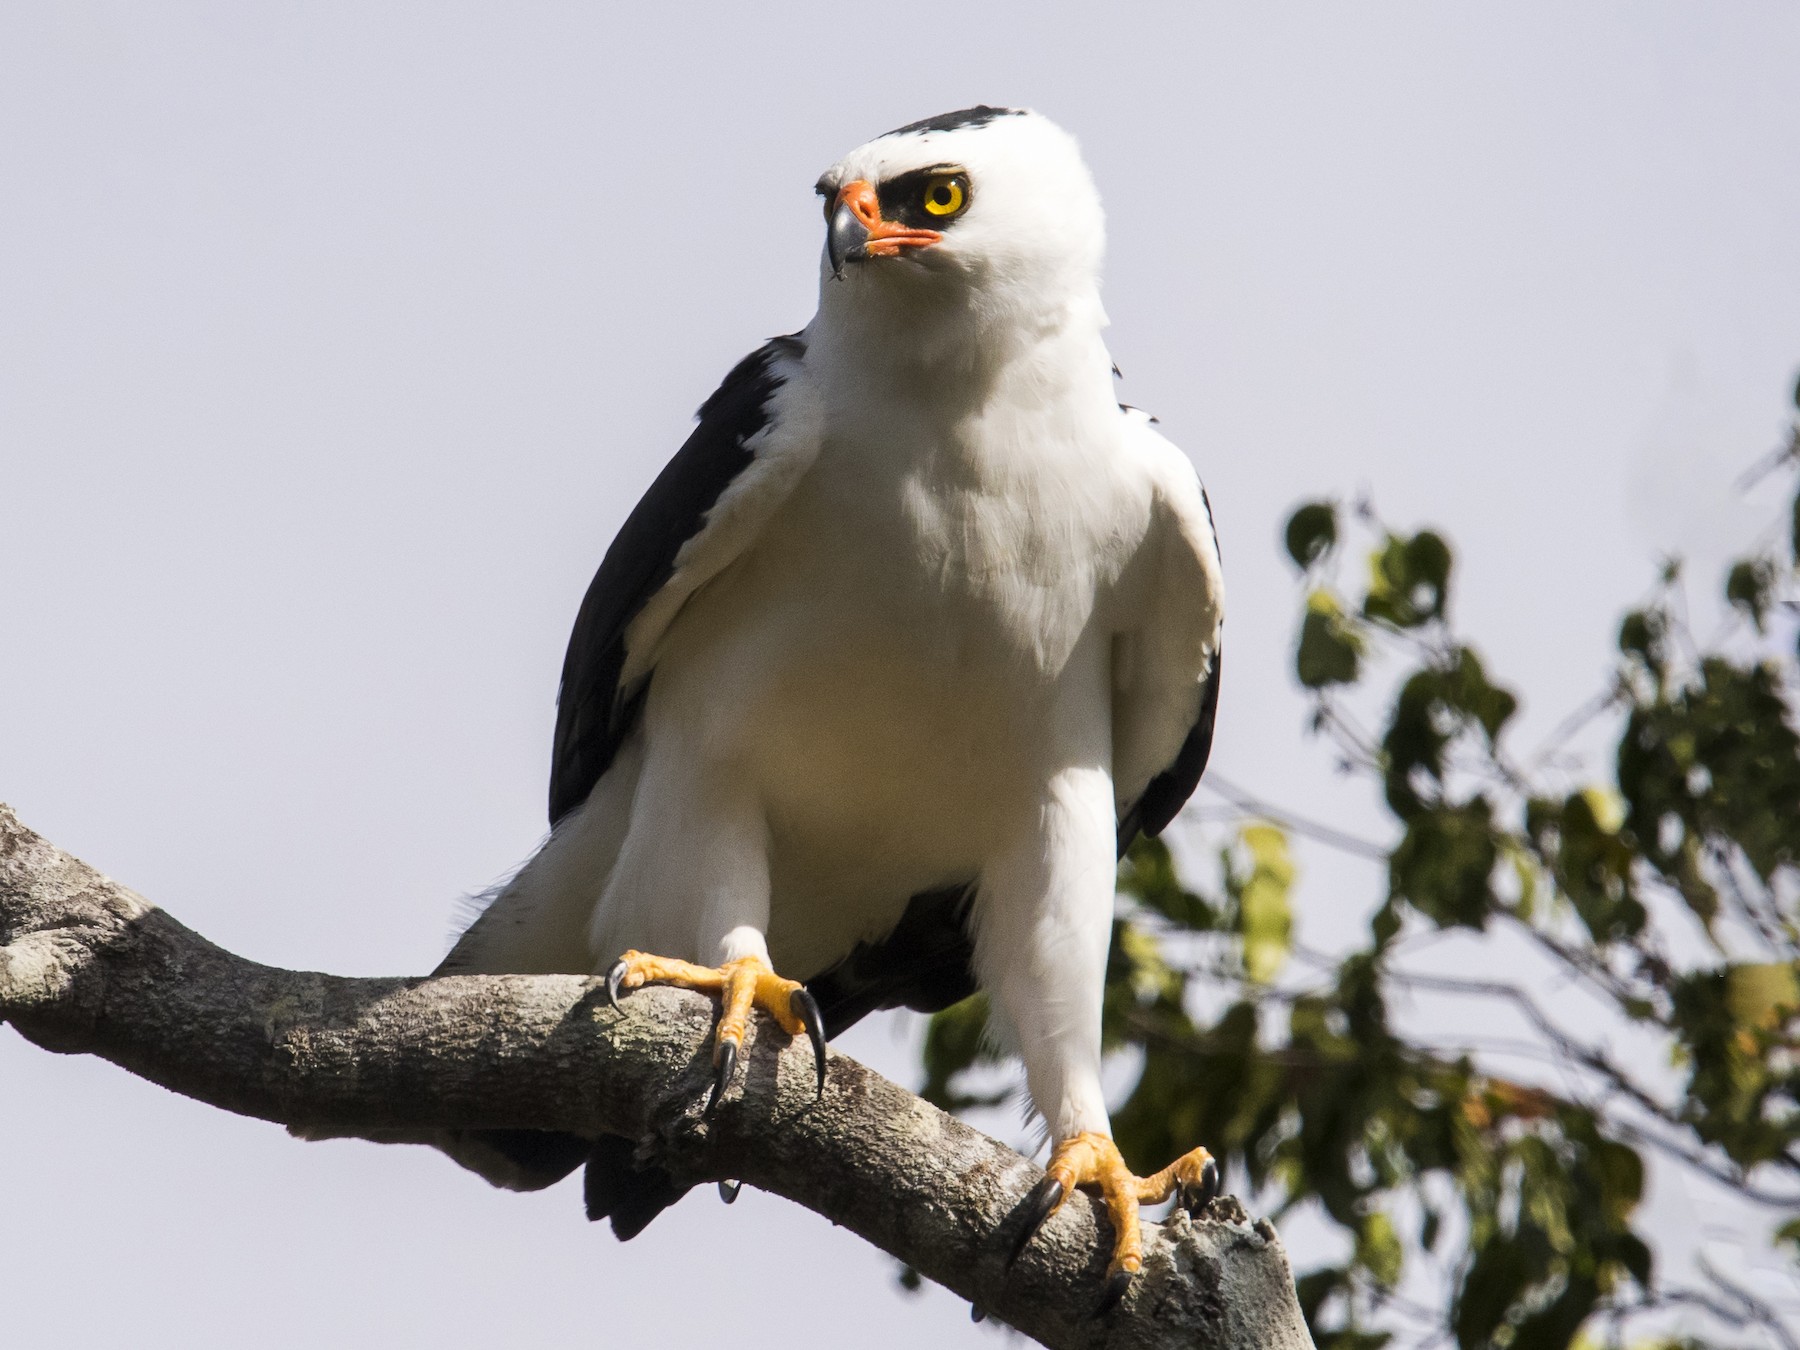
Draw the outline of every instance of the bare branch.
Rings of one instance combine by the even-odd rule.
[[[1384,863],[1389,859],[1390,849],[1276,806],[1231,782],[1214,770],[1202,781],[1201,786],[1231,805],[1244,815],[1268,820],[1293,834],[1308,838],[1357,857]]]
[[[810,1055],[764,1025],[750,1047],[742,1082],[711,1117],[702,1116],[712,1004],[696,994],[649,988],[608,1010],[595,981],[569,976],[353,979],[264,967],[228,953],[28,830],[0,804],[0,1017],[46,1050],[96,1054],[165,1087],[234,1112],[333,1134],[404,1136],[449,1128],[522,1127],[628,1136],[683,1182],[734,1178],[792,1199],[854,1232],[1008,1324],[1051,1347],[1310,1347],[1284,1251],[1267,1221],[1250,1224],[1235,1199],[1220,1200],[1198,1220],[1180,1211],[1147,1231],[1145,1270],[1122,1305],[1104,1320],[1092,1320],[1107,1251],[1098,1205],[1081,1196],[1064,1207],[1009,1274],[1003,1265],[1015,1207],[1043,1174],[1025,1158],[844,1056],[832,1055],[825,1090],[816,1099]]]
[[[1389,975],[1396,983],[1418,990],[1493,998],[1510,1004],[1552,1048],[1563,1063],[1590,1071],[1604,1087],[1626,1100],[1673,1133],[1674,1137],[1649,1130],[1621,1117],[1609,1117],[1612,1126],[1641,1144],[1654,1148],[1747,1199],[1777,1208],[1792,1209],[1800,1197],[1790,1190],[1771,1189],[1755,1183],[1745,1169],[1701,1145],[1691,1144],[1680,1136],[1687,1130],[1676,1109],[1666,1104],[1615,1064],[1606,1053],[1577,1039],[1557,1024],[1524,989],[1510,983],[1431,974],[1395,969]],[[1796,1171],[1795,1159],[1784,1153],[1767,1164]]]

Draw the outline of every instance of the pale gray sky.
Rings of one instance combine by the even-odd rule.
[[[1800,15],[1791,4],[974,6],[919,0],[908,6],[304,5],[10,3],[0,14],[0,793],[35,827],[247,957],[350,974],[423,971],[442,955],[457,898],[510,868],[539,837],[556,671],[575,606],[611,534],[733,359],[810,315],[821,226],[810,184],[841,151],[899,122],[979,101],[1034,105],[1080,136],[1109,206],[1112,337],[1127,400],[1151,409],[1202,467],[1225,541],[1232,655],[1215,764],[1238,783],[1354,827],[1376,817],[1301,734],[1302,705],[1285,675],[1295,600],[1276,537],[1298,496],[1372,486],[1390,517],[1442,525],[1462,548],[1461,618],[1527,693],[1526,736],[1549,729],[1606,669],[1611,617],[1672,547],[1712,565],[1756,511],[1729,494],[1737,469],[1774,442],[1800,352]],[[859,1345],[989,1344],[950,1296],[900,1294],[887,1259],[787,1204],[750,1193],[729,1212],[699,1193],[626,1247],[582,1221],[573,1185],[527,1199],[495,1193],[426,1151],[315,1144],[178,1099],[95,1060],[53,1058],[0,1030],[0,1302],[19,1344],[178,1346],[710,1344],[722,1318],[746,1318],[751,1346],[853,1330]],[[1313,855],[1304,930],[1328,939],[1362,913],[1333,902],[1332,859]],[[907,1027],[864,1027],[848,1048],[904,1077]]]

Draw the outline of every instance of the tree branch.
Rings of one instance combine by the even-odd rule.
[[[1250,1225],[1236,1200],[1220,1199],[1202,1219],[1179,1211],[1147,1231],[1145,1268],[1124,1304],[1102,1321],[1088,1317],[1100,1291],[1107,1246],[1098,1206],[1083,1195],[1064,1206],[1009,1274],[1003,1264],[1018,1205],[1042,1173],[1025,1158],[844,1056],[832,1054],[825,1091],[816,1099],[810,1054],[759,1024],[740,1081],[710,1118],[702,1114],[713,1005],[696,994],[655,987],[634,993],[618,1011],[605,1007],[597,981],[564,975],[354,979],[265,967],[230,954],[28,830],[0,804],[0,1018],[46,1050],[96,1054],[169,1089],[228,1110],[321,1133],[398,1137],[446,1128],[521,1127],[629,1136],[684,1182],[733,1178],[794,1200],[850,1230],[1048,1347],[1192,1347],[1240,1350],[1310,1347],[1282,1247],[1266,1220]]]

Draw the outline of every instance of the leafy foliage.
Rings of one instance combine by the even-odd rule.
[[[1520,703],[1450,623],[1454,553],[1439,533],[1389,530],[1369,511],[1313,501],[1294,511],[1283,539],[1304,587],[1294,673],[1312,700],[1312,726],[1377,790],[1394,826],[1391,845],[1358,844],[1274,809],[1252,810],[1218,849],[1211,886],[1184,880],[1164,843],[1139,839],[1124,861],[1103,1026],[1107,1047],[1140,1052],[1143,1071],[1112,1119],[1125,1156],[1142,1172],[1203,1143],[1278,1216],[1314,1206],[1344,1233],[1342,1260],[1299,1277],[1299,1295],[1320,1347],[1363,1350],[1395,1339],[1520,1350],[1621,1345],[1629,1328],[1667,1327],[1666,1309],[1698,1309],[1713,1332],[1754,1327],[1779,1345],[1800,1345],[1771,1309],[1721,1271],[1685,1287],[1662,1276],[1640,1213],[1649,1159],[1707,1175],[1770,1209],[1769,1239],[1800,1255],[1800,980],[1800,492],[1779,541],[1732,564],[1723,591],[1738,626],[1702,649],[1687,628],[1677,566],[1619,623],[1617,674],[1540,755],[1517,758],[1507,738]],[[1296,942],[1292,832],[1355,848],[1386,867],[1364,943],[1327,955]],[[993,1102],[956,1087],[984,1059],[985,1005],[974,999],[934,1018],[926,1044],[927,1095],[954,1108]],[[1458,933],[1493,950],[1492,970],[1517,971],[1519,952],[1587,1000],[1579,1017],[1523,980],[1446,975],[1424,956]],[[1477,1030],[1496,1005],[1529,1027],[1547,1070],[1525,1079],[1498,1071]],[[1615,728],[1609,773],[1572,782],[1555,758],[1567,738],[1595,724]],[[1469,1000],[1460,1028],[1417,1028],[1393,1011],[1397,995]],[[1609,1054],[1602,1023],[1651,1039],[1677,1071],[1659,1077]],[[1371,535],[1363,583],[1348,590],[1338,581],[1349,536]],[[1767,468],[1800,468],[1800,426]],[[1443,1272],[1422,1303],[1415,1268]],[[1639,1340],[1636,1345],[1699,1346],[1702,1340]]]

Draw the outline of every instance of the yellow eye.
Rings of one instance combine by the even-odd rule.
[[[966,190],[960,177],[947,177],[931,181],[925,189],[923,203],[925,211],[932,216],[943,217],[953,216],[962,210],[966,202]]]

